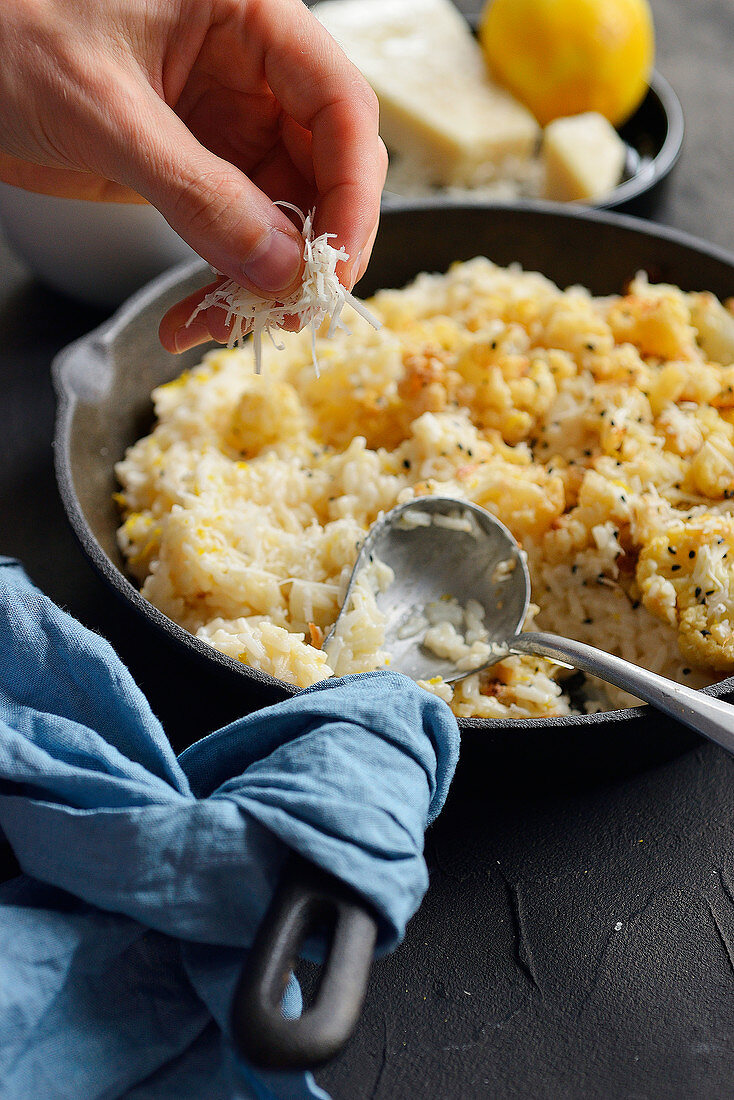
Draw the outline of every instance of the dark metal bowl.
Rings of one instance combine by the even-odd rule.
[[[589,204],[598,209],[615,209],[640,216],[646,216],[652,213],[663,194],[671,173],[681,155],[685,129],[684,116],[680,102],[673,88],[661,74],[654,71],[644,98],[635,112],[617,131],[627,146],[627,159],[622,181],[608,194]],[[383,205],[390,208],[410,201],[397,193],[386,191],[383,196]],[[435,195],[427,201],[434,203],[446,201],[440,189],[436,189]],[[471,202],[471,191],[463,201]]]
[[[120,519],[111,495],[116,489],[113,465],[152,424],[151,390],[201,359],[201,347],[177,357],[164,352],[157,339],[158,321],[168,307],[210,278],[209,268],[199,262],[167,272],[128,301],[108,323],[63,350],[53,364],[59,400],[55,442],[56,467],[61,494],[69,519],[89,559],[115,592],[140,612],[142,630],[156,629],[194,657],[203,674],[216,670],[252,710],[295,693],[295,689],[224,655],[187,633],[145,600],[126,576],[115,536]],[[542,203],[521,205],[419,205],[385,210],[370,266],[358,289],[363,297],[382,287],[399,287],[421,271],[443,271],[453,262],[483,254],[502,265],[517,261],[526,268],[537,269],[564,287],[579,282],[596,294],[618,293],[638,270],[646,270],[652,280],[672,282],[687,290],[710,290],[722,299],[734,295],[734,256],[685,235],[616,214]],[[515,721],[464,719],[459,722],[465,734],[481,733],[484,744],[498,750],[510,743],[541,756],[557,751],[559,741],[585,752],[596,733],[615,731],[615,744],[639,749],[645,738],[659,739],[662,730],[670,743],[690,744],[690,735],[646,707],[597,714]],[[734,678],[727,678],[708,690],[719,696],[734,691]]]
[[[638,214],[648,214],[662,195],[664,186],[668,183],[669,177],[681,154],[684,135],[684,116],[678,97],[669,83],[658,72],[653,72],[645,98],[632,116],[617,131],[628,146],[628,167],[623,181],[606,196],[593,205],[601,209],[617,208],[621,211]]]

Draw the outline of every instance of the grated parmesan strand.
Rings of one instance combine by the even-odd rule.
[[[313,209],[306,217],[294,204],[279,200],[276,205],[292,210],[301,218],[304,247],[304,266],[301,286],[288,297],[280,301],[265,299],[229,279],[205,296],[188,319],[187,326],[202,312],[214,306],[224,309],[229,332],[228,348],[242,347],[246,336],[252,331],[256,374],[261,374],[262,354],[262,334],[267,333],[276,348],[284,350],[272,334],[274,329],[282,328],[285,319],[290,316],[297,317],[301,326],[310,325],[313,366],[318,377],[319,369],[316,348],[317,330],[326,317],[330,320],[326,338],[331,338],[339,329],[350,332],[340,317],[345,304],[349,304],[358,314],[376,329],[381,328],[381,322],[339,282],[336,272],[337,261],[350,259],[344,248],[337,249],[328,243],[335,233],[326,233],[313,238]]]

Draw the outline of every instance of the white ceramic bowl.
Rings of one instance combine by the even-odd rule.
[[[0,225],[10,247],[38,278],[55,290],[96,306],[115,307],[155,276],[173,265],[192,258],[196,255],[171,228],[156,209],[146,204],[121,204],[84,201],[38,194],[0,183]]]

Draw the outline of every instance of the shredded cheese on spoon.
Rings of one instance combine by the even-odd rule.
[[[252,331],[256,373],[260,375],[262,358],[262,333],[266,333],[277,348],[282,349],[273,336],[273,329],[282,328],[286,317],[297,316],[301,328],[310,325],[314,368],[318,376],[319,370],[316,349],[317,330],[326,317],[330,318],[327,337],[331,338],[338,329],[349,331],[340,316],[345,304],[349,305],[377,330],[382,324],[339,281],[336,272],[337,261],[350,259],[344,248],[337,249],[328,243],[335,233],[326,233],[313,238],[313,210],[306,216],[293,204],[279,200],[276,204],[294,211],[302,220],[304,270],[300,287],[289,296],[281,300],[264,299],[230,279],[208,293],[190,316],[187,326],[202,312],[215,305],[226,311],[226,322],[230,330],[227,347],[242,347],[246,336]]]

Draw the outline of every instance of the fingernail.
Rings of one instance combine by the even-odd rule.
[[[263,239],[254,250],[243,267],[243,273],[251,283],[263,290],[271,292],[289,287],[295,280],[300,270],[302,259],[302,248],[292,237],[277,229],[270,229]]]
[[[212,338],[208,326],[204,321],[194,321],[189,325],[182,325],[174,333],[173,340],[176,353],[179,354]]]
[[[361,264],[364,250],[360,249],[355,258],[351,270],[351,276],[353,283],[356,283],[362,275]]]

